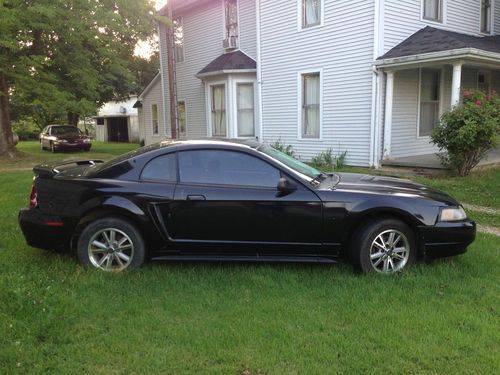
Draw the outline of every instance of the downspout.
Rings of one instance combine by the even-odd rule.
[[[261,27],[260,4],[260,0],[256,0],[256,22],[257,44],[257,84],[258,94],[259,128],[259,141],[263,143],[263,116],[262,93],[262,75],[261,52]]]
[[[380,168],[380,121],[381,117],[379,108],[380,104],[380,72],[374,64],[372,68],[372,106],[371,120],[370,157],[370,167]],[[384,27],[384,0],[374,0],[374,18],[373,61],[374,63],[383,51]]]

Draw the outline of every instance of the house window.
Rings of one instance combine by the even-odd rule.
[[[478,90],[480,90],[489,95],[491,92],[491,77],[490,72],[481,71],[479,72],[478,73],[477,86]]]
[[[173,20],[173,27],[174,49],[175,62],[184,62],[184,50],[183,27],[183,21],[182,17],[178,17]]]
[[[420,76],[420,102],[419,125],[419,129],[418,136],[430,136],[435,126],[439,123],[440,113],[440,100],[441,90],[440,85],[441,75],[441,71],[436,69],[421,69]]]
[[[184,101],[179,101],[178,104],[178,114],[179,132],[181,137],[186,135],[187,128],[186,107],[186,102]]]
[[[152,126],[153,134],[155,135],[159,134],[159,130],[158,111],[158,105],[156,104],[152,104],[151,109]]]
[[[104,125],[105,123],[104,118],[100,117],[96,119],[96,124],[99,125]]]
[[[225,24],[225,38],[230,39],[233,44],[231,45],[236,45],[237,40],[238,36],[238,11],[237,0],[224,0]]]
[[[303,138],[320,138],[320,72],[303,74],[302,75],[301,83],[302,107],[301,133]]]
[[[321,24],[322,10],[322,0],[302,0],[302,28],[306,28],[319,25]]]
[[[226,100],[225,85],[215,85],[211,87],[211,110],[212,132],[213,137],[225,137],[227,133],[226,128]]]
[[[481,32],[486,33],[491,33],[491,10],[492,6],[491,4],[491,0],[481,0]]]
[[[442,22],[443,18],[443,1],[445,0],[423,0],[423,18],[427,20],[438,22]]]
[[[237,83],[237,127],[238,137],[255,137],[255,123],[254,100],[254,83]]]

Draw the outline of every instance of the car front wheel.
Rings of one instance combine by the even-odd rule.
[[[140,267],[144,261],[145,255],[145,246],[141,235],[137,228],[129,222],[119,218],[104,218],[91,223],[83,230],[78,241],[77,252],[78,259],[81,265],[88,268],[94,268],[110,272],[118,272],[135,268]]]
[[[417,255],[417,244],[415,235],[411,228],[401,221],[393,219],[380,219],[368,222],[356,231],[351,242],[350,251],[350,259],[356,269],[364,273],[375,272],[386,274],[390,274],[400,272],[409,267],[416,261]]]

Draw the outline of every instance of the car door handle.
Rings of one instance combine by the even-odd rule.
[[[187,200],[194,201],[202,201],[206,200],[206,197],[203,195],[188,195],[187,198]]]

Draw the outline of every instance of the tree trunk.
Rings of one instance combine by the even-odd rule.
[[[9,86],[5,74],[0,73],[0,156],[16,157],[17,152],[14,143],[12,130],[11,125],[10,117]]]
[[[75,126],[75,128],[78,124],[79,120],[79,115],[75,113],[70,112],[69,111],[67,115],[68,121],[68,125]]]

